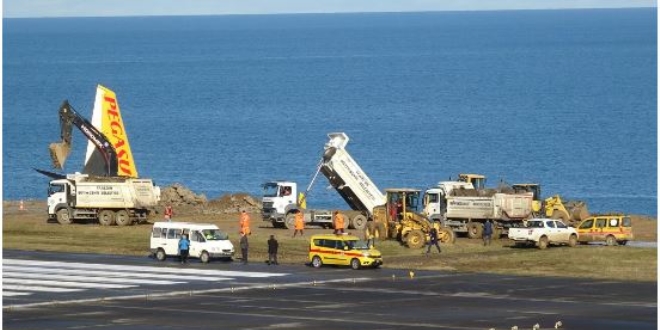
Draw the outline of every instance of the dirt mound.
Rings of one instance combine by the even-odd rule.
[[[198,205],[207,203],[207,199],[205,195],[202,194],[198,195],[194,193],[189,189],[180,184],[177,183],[161,190],[161,198],[160,203],[164,205],[171,204],[175,206],[187,204],[188,205]]]
[[[161,212],[167,204],[171,204],[174,208],[175,214],[182,215],[189,214],[219,214],[236,213],[245,210],[250,213],[259,213],[261,209],[261,204],[258,199],[253,197],[246,193],[226,194],[218,198],[209,201],[204,194],[197,194],[182,185],[177,183],[161,190],[161,206],[157,212]]]
[[[261,212],[261,205],[259,200],[246,193],[237,193],[235,194],[226,194],[216,199],[209,201],[205,206],[205,214],[214,213],[236,213],[244,210],[249,213]]]

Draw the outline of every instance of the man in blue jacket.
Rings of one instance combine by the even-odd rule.
[[[186,234],[185,234],[181,236],[181,237],[178,244],[180,259],[181,264],[187,263],[189,254],[189,250],[190,242]]]

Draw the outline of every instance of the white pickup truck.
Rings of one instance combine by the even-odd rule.
[[[561,220],[538,218],[527,220],[526,226],[522,228],[509,228],[508,237],[514,245],[535,245],[540,249],[544,249],[551,245],[561,245],[566,244],[572,247],[576,246],[578,241],[578,235],[575,228],[566,226]]]

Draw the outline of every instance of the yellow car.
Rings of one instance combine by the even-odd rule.
[[[356,270],[362,267],[372,267],[376,268],[383,264],[381,253],[372,247],[368,246],[366,242],[355,236],[342,234],[337,235],[333,234],[326,234],[322,235],[313,235],[310,240],[310,244],[308,260],[314,268],[318,268],[325,264],[332,265],[341,265],[348,266]]]
[[[631,220],[629,216],[619,215],[596,215],[585,219],[577,226],[578,238],[578,242],[585,244],[589,242],[606,242],[607,246],[624,245],[629,241],[634,239],[632,228]]]

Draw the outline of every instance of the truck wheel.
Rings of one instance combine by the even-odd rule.
[[[99,213],[98,217],[99,223],[103,226],[110,226],[115,224],[115,213],[111,210],[101,210]]]
[[[493,228],[492,237],[493,240],[497,240],[501,239],[502,231],[502,229],[500,228]]]
[[[539,240],[538,244],[538,248],[542,250],[547,248],[548,246],[548,238],[546,236],[542,236]]]
[[[210,259],[209,255],[207,251],[203,251],[200,256],[200,260],[201,262],[206,264],[207,263],[211,260]]]
[[[287,229],[294,229],[295,225],[295,214],[293,213],[288,213],[286,217],[284,222],[283,223],[283,227]]]
[[[374,231],[374,237],[380,240],[386,240],[387,238],[387,234],[385,224],[381,222],[377,222],[379,223],[374,223],[375,230]]]
[[[483,227],[480,223],[474,222],[470,222],[467,227],[468,227],[468,232],[467,234],[470,239],[475,239],[482,238],[483,228]]]
[[[609,246],[615,246],[616,244],[616,240],[614,236],[610,235],[609,234],[606,238],[606,245]]]
[[[164,261],[166,259],[166,255],[164,250],[159,248],[156,253],[156,259],[160,261]]]
[[[56,215],[58,223],[62,224],[63,225],[67,225],[72,223],[72,220],[69,213],[68,209],[64,208],[57,211]]]
[[[568,245],[571,247],[575,247],[577,244],[577,236],[573,234],[569,237],[569,240]]]
[[[410,231],[407,236],[406,242],[409,248],[411,248],[415,249],[423,247],[425,243],[425,237],[424,233],[420,230],[419,229],[415,229],[415,230]]]
[[[449,228],[441,228],[438,232],[438,239],[441,243],[446,244],[453,244],[455,241],[455,235],[453,231]]]
[[[128,212],[129,211],[124,210],[120,210],[115,213],[116,221],[117,225],[122,226],[132,225],[132,221]]]
[[[363,231],[366,228],[367,224],[367,219],[364,215],[360,214],[359,214],[352,219],[351,223],[353,228],[357,230]]]
[[[360,261],[356,258],[353,258],[351,261],[350,265],[353,270],[359,270],[361,267]]]
[[[319,256],[314,256],[312,259],[312,263],[311,263],[314,268],[319,268],[324,264]]]

